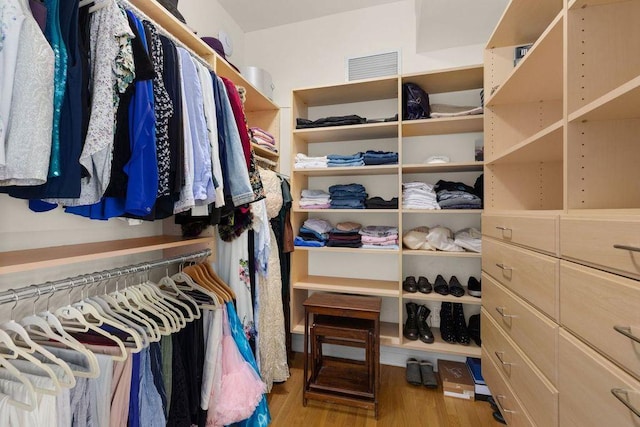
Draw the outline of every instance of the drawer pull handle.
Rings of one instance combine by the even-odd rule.
[[[629,401],[628,391],[620,388],[611,388],[611,393],[622,403],[638,417],[640,418],[640,411],[632,405]]]
[[[500,226],[496,226],[495,228],[502,231],[512,231],[511,229],[506,227]]]
[[[614,244],[613,246],[615,249],[619,249],[624,250],[635,252],[640,252],[640,247],[635,246],[623,245],[618,244]]]
[[[505,353],[503,352],[496,351],[495,354],[498,359],[503,366],[510,366],[513,364],[509,362],[504,362],[503,357],[500,355]]]
[[[503,399],[506,397],[503,395],[496,395],[496,401],[499,405],[500,406],[501,412],[508,413],[515,413],[515,411],[504,408],[503,404],[501,403],[501,399]]]
[[[496,266],[501,269],[504,270],[508,271],[512,271],[512,268],[504,265],[505,264],[500,263],[496,263]]]
[[[636,336],[631,332],[631,328],[627,326],[614,326],[613,328],[618,332],[623,335],[638,343],[640,343],[640,338]]]
[[[511,318],[516,317],[513,315],[505,314],[505,307],[496,307],[495,310],[504,318]]]

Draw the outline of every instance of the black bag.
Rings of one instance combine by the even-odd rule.
[[[403,120],[412,120],[425,119],[430,117],[430,107],[428,94],[420,87],[416,84],[412,83],[403,83],[403,93],[402,112]]]

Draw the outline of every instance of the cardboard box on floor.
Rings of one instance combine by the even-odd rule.
[[[443,388],[444,395],[447,396],[470,400],[474,400],[474,395],[475,385],[466,365],[464,362],[458,362],[443,360],[438,360],[438,373],[440,377]]]

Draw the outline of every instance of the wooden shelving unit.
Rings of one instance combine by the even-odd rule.
[[[399,296],[398,283],[395,281],[390,281],[363,279],[359,279],[323,276],[306,276],[292,284],[293,289],[302,289],[318,291],[325,291],[329,290],[333,292],[359,294],[386,297],[393,297],[397,298]]]
[[[475,115],[446,118],[433,118],[403,122],[402,127],[402,133],[403,137],[408,137],[430,135],[436,135],[452,133],[479,132],[483,131],[483,114]]]
[[[398,130],[398,122],[384,122],[382,123],[373,123],[333,127],[300,129],[294,130],[293,135],[305,141],[315,143],[326,142],[350,141],[383,138],[391,138],[397,136]]]
[[[367,175],[397,175],[397,165],[373,165],[369,166],[347,167],[308,168],[300,169],[295,169],[295,172],[300,175],[315,176],[344,176]]]
[[[458,303],[473,305],[481,305],[481,299],[466,294],[461,297],[455,297],[451,295],[441,295],[437,293],[433,292],[427,294],[423,294],[419,292],[414,293],[410,293],[403,291],[403,299],[419,301],[430,301]]]
[[[437,251],[421,250],[417,250],[403,249],[403,255],[413,256],[430,257],[436,257],[459,258],[481,258],[481,253],[469,252],[453,252]]]
[[[402,170],[403,174],[420,173],[435,173],[458,172],[482,171],[484,163],[479,161],[475,161],[473,162],[456,162],[441,164],[406,164],[402,165]]]

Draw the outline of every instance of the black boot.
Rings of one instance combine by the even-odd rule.
[[[419,335],[417,315],[418,305],[412,302],[406,303],[407,315],[407,319],[403,329],[403,333],[404,337],[410,340],[417,340],[419,337]]]
[[[451,343],[457,343],[456,337],[452,311],[452,303],[448,302],[442,302],[441,306],[440,315],[440,331],[442,339],[446,342]]]
[[[468,328],[469,335],[474,342],[479,346],[481,345],[480,322],[480,314],[475,314],[469,317]]]
[[[461,344],[468,345],[470,342],[470,338],[467,326],[464,315],[462,303],[453,303],[453,320],[455,327],[455,331],[456,341]]]
[[[417,313],[418,321],[419,339],[423,342],[429,344],[434,342],[434,336],[430,328],[427,323],[427,320],[430,315],[430,309],[424,305],[419,305]]]

